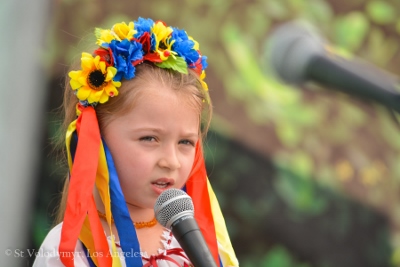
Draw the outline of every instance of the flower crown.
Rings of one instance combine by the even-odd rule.
[[[117,96],[118,92],[117,88],[121,86],[121,82],[122,78],[129,80],[135,77],[135,67],[139,64],[145,61],[153,62],[157,66],[161,68],[172,69],[181,73],[188,74],[188,68],[193,69],[199,76],[204,89],[208,90],[207,84],[203,81],[205,77],[205,69],[207,66],[206,57],[201,55],[199,49],[199,44],[183,30],[167,26],[164,22],[160,21],[155,22],[150,19],[139,18],[138,21],[131,22],[127,24],[123,22],[115,24],[111,29],[104,29],[96,28],[95,33],[99,48],[94,51],[93,55],[85,52],[82,53],[81,62],[81,70],[69,72],[70,82],[72,90],[76,90],[77,97],[84,106],[107,102],[110,97]]]

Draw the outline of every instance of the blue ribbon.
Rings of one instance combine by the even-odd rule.
[[[139,267],[143,266],[140,250],[140,247],[135,228],[131,219],[119,181],[118,176],[110,151],[106,145],[104,140],[102,140],[106,158],[109,174],[111,206],[112,215],[116,226],[120,241],[121,248],[124,253],[126,265],[128,267]]]

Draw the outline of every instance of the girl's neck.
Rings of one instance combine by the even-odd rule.
[[[151,221],[154,217],[154,210],[151,208],[145,208],[136,206],[129,203],[126,203],[131,219],[134,222],[146,222]],[[97,208],[101,213],[105,214],[104,206],[101,200],[99,193],[95,189],[94,192],[94,196]]]
[[[148,209],[135,206],[131,204],[127,203],[128,210],[130,214],[130,216],[133,222],[146,222],[151,221],[155,217],[153,209]]]

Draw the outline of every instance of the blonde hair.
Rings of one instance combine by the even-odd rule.
[[[124,80],[119,90],[119,95],[110,99],[106,103],[97,105],[95,108],[99,124],[100,131],[114,118],[122,115],[131,110],[139,99],[139,95],[145,93],[146,86],[154,84],[160,84],[188,97],[188,102],[194,106],[199,112],[200,119],[199,132],[203,139],[208,131],[212,115],[212,107],[211,100],[206,90],[202,86],[199,76],[192,70],[188,69],[188,74],[184,74],[173,70],[160,68],[151,63],[146,62],[136,66],[135,77],[129,81]],[[79,101],[67,82],[64,94],[63,110],[64,108],[64,120],[62,126],[62,132],[65,133],[70,123],[76,119],[76,105]],[[58,224],[63,220],[68,191],[69,180],[67,176],[65,181],[61,197],[59,208],[56,214],[55,223]]]

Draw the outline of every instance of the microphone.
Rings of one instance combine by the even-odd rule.
[[[194,218],[194,207],[191,197],[181,190],[177,189],[168,189],[161,193],[157,199],[154,207],[155,215],[159,223],[165,227],[170,228],[174,236],[185,252],[192,263],[196,267],[217,267],[216,263]]]
[[[271,35],[269,55],[271,67],[282,80],[288,83],[295,84],[300,84],[307,81],[313,81],[340,91],[363,98],[366,100],[372,100],[384,105],[387,107],[400,112],[399,78],[359,59],[353,59],[349,60],[332,53],[322,38],[309,28],[304,27],[293,23],[287,23],[277,28]]]

